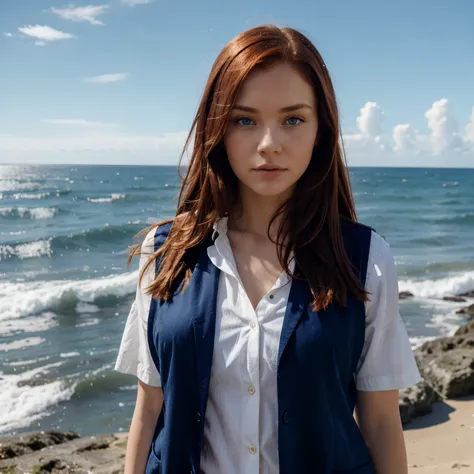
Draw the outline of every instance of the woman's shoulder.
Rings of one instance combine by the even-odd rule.
[[[175,223],[179,223],[186,219],[187,213],[185,214],[181,214],[168,219],[163,220],[158,223],[151,228],[146,235],[142,245],[142,250],[152,250],[157,248],[162,245],[169,235],[172,227]]]

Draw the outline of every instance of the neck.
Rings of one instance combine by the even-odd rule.
[[[287,199],[287,195],[271,196],[263,196],[256,194],[247,188],[241,189],[240,196],[239,210],[229,219],[229,228],[235,230],[243,231],[251,233],[261,237],[268,238],[268,228],[272,216],[279,206]],[[271,238],[275,241],[281,222],[282,216],[278,216],[273,222],[270,231]]]

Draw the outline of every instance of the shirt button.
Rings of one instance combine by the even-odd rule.
[[[199,424],[201,421],[201,415],[198,411],[196,414],[196,420]]]
[[[250,454],[256,454],[256,447],[254,445],[250,445],[248,449]]]
[[[269,297],[271,299],[275,298],[274,297],[274,294],[270,294]]]
[[[250,326],[251,328],[255,328],[256,324],[256,322],[255,321],[251,321]]]
[[[249,386],[248,391],[250,395],[254,395],[255,393],[255,388],[253,386]]]

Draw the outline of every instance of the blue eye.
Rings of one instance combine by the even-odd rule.
[[[243,118],[238,118],[236,121],[237,124],[245,126],[251,125],[252,124],[248,122],[252,122],[252,119],[248,117],[241,117]],[[243,121],[247,121],[247,123],[242,123]]]
[[[295,123],[289,123],[290,126],[294,126],[300,124],[298,123],[303,122],[301,121],[303,120],[298,117],[291,117],[287,119],[287,122],[295,120],[299,122]]]

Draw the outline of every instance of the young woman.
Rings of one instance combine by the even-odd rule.
[[[373,230],[358,223],[343,154],[335,94],[326,65],[314,45],[297,30],[267,25],[244,31],[224,47],[213,66],[189,137],[194,133],[193,151],[180,195],[176,217],[153,228],[133,254],[141,253],[141,278],[123,336],[115,370],[138,376],[138,392],[127,449],[125,473],[208,474],[344,474],[402,474],[408,471],[398,405],[398,390],[419,382],[419,375],[404,325],[399,315],[396,271],[388,244]]]

